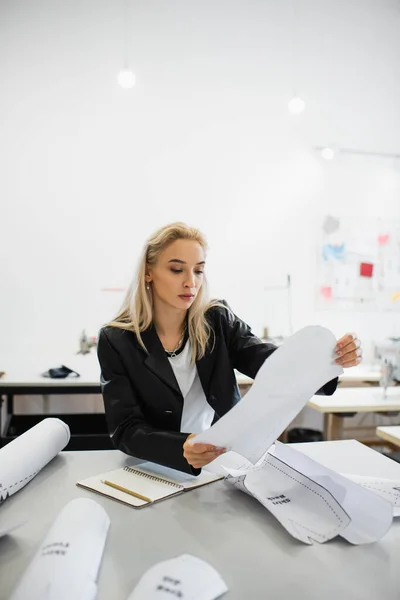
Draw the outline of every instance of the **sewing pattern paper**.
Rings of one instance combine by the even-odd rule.
[[[0,449],[0,504],[22,488],[38,474],[40,470],[58,454],[68,444],[70,437],[70,431],[68,425],[59,419],[55,418],[46,418],[23,434]]]
[[[86,498],[78,498],[68,503],[61,511],[26,571],[10,600],[79,600],[94,600],[97,595],[97,579],[109,527],[110,521],[106,512],[97,502]]]

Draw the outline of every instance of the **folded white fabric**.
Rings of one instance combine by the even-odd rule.
[[[0,451],[0,504],[23,487],[49,462],[68,444],[70,437],[70,431],[68,425],[59,419],[55,418],[46,418],[23,434],[5,446]]]
[[[10,600],[78,600],[95,600],[97,593],[97,586],[96,582],[110,523],[109,517],[103,508],[95,501],[85,498],[80,498],[71,501],[63,508],[27,569]]]
[[[185,554],[176,558],[161,562],[150,568],[143,576],[127,600],[170,600],[174,599],[197,600],[215,600],[229,590],[217,571],[205,561],[191,555]]]

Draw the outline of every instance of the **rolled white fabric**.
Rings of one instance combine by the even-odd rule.
[[[0,451],[0,504],[23,487],[49,462],[68,444],[70,437],[70,431],[68,425],[59,419],[55,418],[46,418],[23,434],[5,446]]]
[[[110,523],[109,517],[101,505],[91,499],[79,498],[68,503],[61,511],[26,571],[10,600],[78,600],[94,600],[97,595],[97,578]]]

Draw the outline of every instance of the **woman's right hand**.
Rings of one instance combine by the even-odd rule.
[[[217,457],[226,452],[226,448],[221,448],[208,444],[197,443],[191,444],[190,441],[197,434],[190,434],[183,445],[183,454],[189,464],[193,467],[197,469],[201,468],[208,464],[217,458]]]

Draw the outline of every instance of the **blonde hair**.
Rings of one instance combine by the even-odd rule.
[[[173,242],[180,239],[192,240],[198,242],[206,253],[207,245],[204,235],[198,229],[190,227],[183,222],[176,222],[165,226],[156,231],[146,242],[139,264],[136,278],[132,281],[121,307],[115,318],[106,325],[118,328],[133,331],[143,349],[148,352],[140,334],[151,326],[153,319],[153,312],[152,291],[146,289],[146,275],[147,267],[155,264],[160,253]],[[207,301],[207,283],[204,275],[203,283],[193,303],[188,311],[188,333],[192,351],[192,362],[201,359],[205,354],[210,337],[215,335],[206,317],[207,311],[212,307],[217,306],[226,307],[217,300]]]

